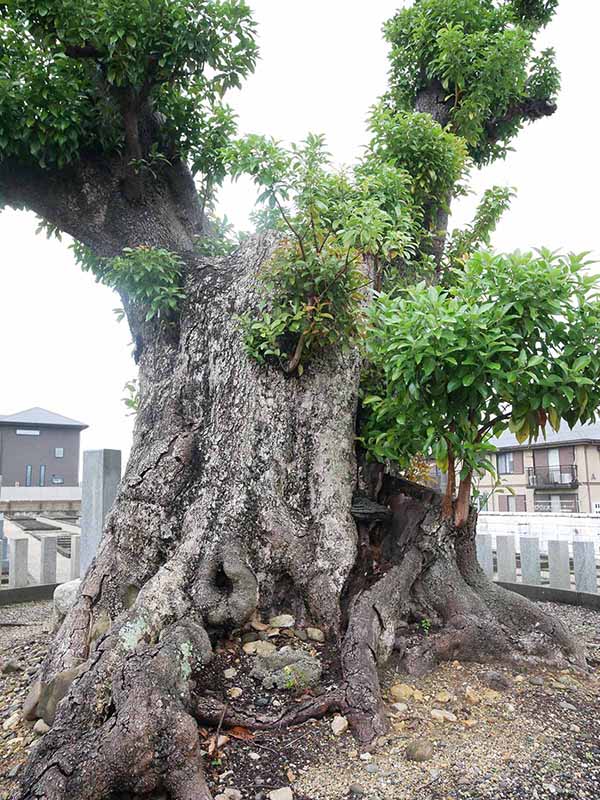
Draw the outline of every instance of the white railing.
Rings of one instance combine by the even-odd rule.
[[[512,534],[495,536],[495,543],[491,534],[478,533],[476,538],[477,554],[480,565],[488,576],[501,582],[512,584],[520,583],[535,586],[547,585],[552,588],[594,594],[598,594],[598,566],[594,542],[590,540],[574,540],[570,542],[564,539],[546,539],[546,555],[542,552],[540,538],[528,535],[516,537]]]
[[[0,489],[0,501],[12,502],[25,501],[41,502],[45,501],[49,502],[56,501],[75,502],[81,500],[82,494],[82,489],[78,486],[71,487],[67,486],[29,487],[20,486],[16,487],[2,486]]]

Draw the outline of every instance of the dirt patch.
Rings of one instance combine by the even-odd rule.
[[[251,734],[244,728],[219,731],[224,738],[216,748],[215,730],[202,729],[208,778],[214,795],[231,786],[250,800],[267,800],[270,790],[290,786],[295,800],[484,800],[597,800],[600,786],[600,613],[578,608],[545,604],[588,644],[592,668],[589,674],[543,670],[532,672],[456,662],[443,665],[424,678],[412,679],[390,666],[383,676],[391,727],[373,754],[361,754],[351,734],[333,735],[330,718],[283,730],[273,730]],[[0,723],[4,723],[20,708],[51,637],[43,630],[52,610],[49,602],[4,607],[0,628],[0,659],[13,659],[22,669],[0,675]],[[271,715],[307,695],[291,686],[286,690],[269,690],[250,675],[257,657],[243,652],[241,639],[235,638],[221,646],[203,678],[203,691],[228,702],[230,708]],[[19,721],[9,730],[0,729],[0,799],[8,800],[16,787],[20,768],[36,738],[31,724]],[[290,629],[273,636],[261,631],[262,639],[279,647],[290,644],[321,660],[324,685],[335,685],[340,680],[329,644],[299,640]],[[431,757],[421,762],[407,760],[406,749],[416,738],[431,743]]]

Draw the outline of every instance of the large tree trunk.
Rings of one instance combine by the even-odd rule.
[[[347,713],[363,747],[371,746],[386,727],[377,669],[396,647],[408,671],[420,672],[447,658],[582,661],[582,654],[560,624],[546,618],[533,604],[491,585],[477,566],[474,548],[474,515],[460,532],[442,518],[441,499],[435,492],[382,474],[377,468],[358,468],[355,453],[355,430],[360,362],[357,353],[330,352],[310,365],[302,377],[289,377],[278,366],[260,367],[245,355],[237,317],[256,303],[257,273],[273,249],[272,239],[252,238],[230,258],[191,264],[186,277],[186,298],[178,325],[145,328],[140,360],[141,402],[131,457],[96,559],[83,581],[80,598],[59,632],[29,701],[29,717],[43,717],[53,728],[36,746],[24,773],[21,797],[54,800],[103,800],[115,797],[147,798],[163,793],[174,800],[208,800],[211,796],[203,776],[197,721],[265,727],[297,722],[335,708]],[[292,702],[275,720],[237,703],[233,709],[201,691],[202,677],[218,640],[246,623],[257,610],[264,616],[284,610],[295,615],[298,625],[311,622],[322,627],[338,651],[340,668],[338,686],[303,703]],[[418,637],[404,624],[426,618],[433,624],[429,637]]]

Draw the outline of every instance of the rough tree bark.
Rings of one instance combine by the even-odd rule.
[[[377,669],[396,648],[407,671],[420,673],[443,659],[503,659],[513,662],[583,663],[583,653],[560,624],[544,616],[535,605],[490,584],[477,565],[474,548],[475,515],[461,532],[442,516],[441,498],[433,491],[384,475],[381,469],[356,466],[355,433],[360,362],[357,354],[331,352],[311,365],[301,378],[287,376],[280,368],[256,366],[244,353],[237,317],[256,303],[258,272],[274,248],[272,238],[253,238],[228,259],[187,259],[186,297],[178,323],[134,331],[143,338],[140,360],[141,403],[131,457],[98,554],[83,582],[79,599],[57,636],[26,706],[29,718],[43,717],[52,727],[33,750],[22,780],[21,800],[107,800],[114,797],[151,798],[165,792],[172,800],[208,800],[211,796],[203,775],[197,723],[243,724],[257,728],[295,723],[335,708],[347,713],[363,747],[372,746],[387,728]],[[263,615],[284,610],[322,627],[339,648],[339,687],[269,718],[248,710],[233,711],[197,690],[218,638],[242,626],[257,609]],[[432,635],[418,639],[403,638],[403,623],[425,617],[433,621]]]

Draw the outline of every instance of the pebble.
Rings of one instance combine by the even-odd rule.
[[[3,726],[3,730],[8,731],[14,729],[19,723],[21,719],[21,715],[19,711],[16,711],[10,715],[7,720],[4,721]]]
[[[407,759],[416,762],[422,762],[432,759],[434,752],[434,748],[432,743],[426,739],[415,739],[408,743],[405,753]]]
[[[45,723],[43,719],[38,719],[34,725],[33,730],[36,734],[40,736],[46,734],[50,730],[50,726]]]
[[[323,631],[317,628],[309,627],[306,630],[307,635],[310,640],[321,643],[325,642],[325,635]]]
[[[235,699],[240,698],[243,693],[242,689],[239,687],[233,687],[227,690],[227,694],[230,698]]]
[[[444,709],[434,709],[436,708],[430,710],[430,715],[434,720],[442,722],[458,722],[456,715],[451,712]]]
[[[224,676],[226,679],[230,679],[234,678],[237,674],[237,669],[233,668],[229,668],[225,670],[224,671]]]
[[[348,721],[345,717],[340,715],[336,715],[331,723],[331,727],[332,731],[336,736],[340,736],[348,730],[349,725]]]
[[[408,712],[409,708],[409,706],[405,703],[397,702],[399,703],[393,703],[391,707],[395,712],[400,713],[404,713]]]
[[[269,800],[294,800],[293,791],[288,787],[284,787],[279,789],[269,792],[268,796]]]
[[[394,701],[404,701],[413,698],[415,692],[414,688],[406,684],[401,683],[395,684],[390,688],[390,694]]]
[[[293,616],[288,614],[282,614],[270,618],[269,623],[270,628],[293,628],[295,624],[295,620]]]
[[[442,690],[436,694],[435,698],[437,702],[444,703],[448,703],[453,698],[447,690]]]
[[[467,686],[465,693],[465,698],[467,702],[471,705],[476,705],[481,702],[481,698],[479,694],[471,687]]]
[[[544,684],[544,679],[540,676],[531,676],[528,680],[531,685],[538,686],[543,686]]]
[[[353,800],[358,800],[358,798],[365,797],[366,793],[364,789],[360,785],[356,784],[350,784],[348,791],[349,797]]]
[[[276,646],[270,642],[260,640],[258,641],[249,642],[243,645],[244,652],[249,655],[261,655],[259,656],[269,655],[273,653],[277,650]]]
[[[216,795],[215,800],[242,800],[242,794],[239,790],[231,788],[225,788],[222,793]]]

